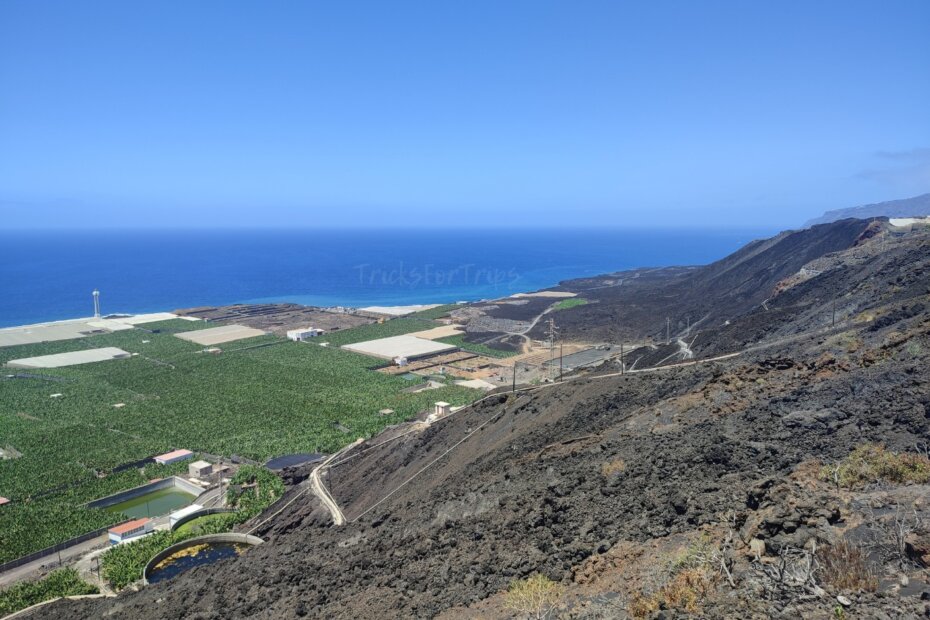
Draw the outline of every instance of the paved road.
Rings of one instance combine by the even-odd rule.
[[[329,511],[333,518],[334,525],[339,526],[345,524],[346,520],[344,515],[335,500],[326,488],[321,479],[321,475],[325,467],[327,466],[340,455],[363,442],[365,439],[359,438],[358,440],[333,454],[311,472],[310,479],[310,485],[313,492],[321,501]]]
[[[0,587],[4,587],[13,583],[59,568],[59,555],[55,553],[36,560],[16,568],[0,573]],[[107,533],[97,537],[61,551],[60,555],[62,564],[67,565],[85,554],[98,548],[104,548],[109,544]]]

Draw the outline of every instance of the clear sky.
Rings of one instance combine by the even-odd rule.
[[[821,211],[930,192],[930,2],[924,0],[729,2],[514,1],[320,2],[2,0],[0,9],[0,227],[245,226],[604,225],[795,226]]]

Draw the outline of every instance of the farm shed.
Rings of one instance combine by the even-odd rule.
[[[293,341],[298,342],[320,336],[324,333],[323,330],[311,327],[301,328],[287,331],[287,338]]]
[[[213,467],[211,463],[203,460],[199,460],[189,464],[188,469],[189,475],[194,477],[201,478],[211,475],[213,472]]]
[[[193,457],[193,452],[185,449],[180,449],[154,457],[155,462],[162,465],[176,462],[191,458]]]
[[[111,545],[119,544],[148,533],[152,531],[153,521],[148,518],[141,518],[113,527],[108,530],[108,537]]]

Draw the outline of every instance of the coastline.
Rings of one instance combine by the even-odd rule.
[[[240,303],[297,303],[316,307],[426,304],[488,299],[555,286],[561,281],[647,266],[659,267],[677,264],[703,265],[725,256],[762,232],[753,230],[680,231],[658,228],[651,230],[536,231],[519,236],[508,230],[403,231],[390,233],[298,230],[255,233],[248,231],[206,231],[195,235],[184,233],[145,234],[135,231],[83,232],[49,235],[0,234],[7,260],[0,264],[0,281],[6,294],[0,301],[0,327],[10,327],[86,316],[94,311],[90,292],[99,288],[102,312],[146,313],[197,306],[222,306]]]

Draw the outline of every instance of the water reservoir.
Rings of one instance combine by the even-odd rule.
[[[196,496],[177,487],[170,487],[149,492],[116,504],[105,507],[108,512],[122,513],[131,518],[154,517],[164,515],[189,505],[193,502]]]
[[[230,542],[218,542],[214,543],[200,543],[179,551],[158,563],[151,571],[148,578],[148,583],[157,583],[174,577],[195,567],[211,564],[219,560],[237,557],[248,548],[249,544]]]
[[[159,517],[191,504],[202,493],[203,489],[179,477],[174,476],[151,482],[144,485],[90,502],[86,507],[102,509],[110,512],[123,514],[130,518]]]
[[[250,535],[235,533],[225,533],[196,537],[173,545],[159,553],[150,560],[143,571],[143,578],[146,584],[156,583],[170,579],[195,567],[208,565],[218,561],[237,557],[251,547],[263,543],[262,539]]]

